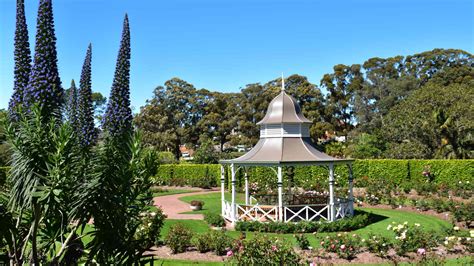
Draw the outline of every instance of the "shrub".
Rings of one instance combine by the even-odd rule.
[[[172,225],[165,239],[165,242],[167,246],[171,249],[174,254],[179,253],[185,252],[188,247],[190,246],[193,235],[192,231],[180,223],[175,223],[177,224]]]
[[[407,221],[402,224],[397,224],[394,222],[386,228],[392,231],[395,233],[395,240],[394,244],[397,254],[402,256],[409,252],[416,252],[420,248],[428,250],[433,247],[437,245],[437,238],[435,233],[426,231],[422,229],[421,225],[417,224],[409,225]]]
[[[246,239],[237,242],[237,246],[234,247],[235,253],[229,253],[232,257],[232,262],[238,265],[303,265],[301,258],[295,251],[289,242],[263,235],[257,234],[251,239]]]
[[[210,233],[211,246],[212,250],[217,254],[215,255],[225,255],[228,249],[229,251],[233,245],[233,239],[225,233],[225,230],[215,230]]]
[[[332,252],[337,253],[338,257],[350,260],[356,257],[356,254],[360,252],[360,248],[359,244],[361,241],[359,236],[355,234],[349,234],[346,232],[344,233],[340,233],[334,236],[328,236],[320,243],[323,248],[328,252]]]
[[[223,217],[221,215],[213,213],[207,213],[204,215],[204,219],[210,226],[219,227],[225,227],[225,221]]]
[[[196,248],[199,252],[204,253],[212,250],[212,241],[211,232],[207,232],[202,234],[198,234],[192,239],[192,243]]]
[[[178,162],[175,157],[173,153],[171,152],[158,152],[157,155],[157,160],[159,164],[173,164]]]
[[[371,222],[371,218],[370,214],[363,212],[359,212],[353,217],[341,219],[333,222],[319,221],[303,221],[296,223],[272,222],[265,223],[254,221],[238,221],[235,226],[235,230],[240,231],[250,231],[270,233],[301,233],[324,232],[352,231],[366,226]]]
[[[295,235],[296,240],[299,247],[303,250],[307,250],[309,248],[309,244],[310,244],[308,239],[305,234],[301,234],[303,233]]]
[[[389,249],[393,246],[393,245],[387,237],[380,235],[376,235],[372,233],[370,233],[367,238],[368,239],[362,239],[363,244],[364,242],[369,252],[374,253],[378,256],[383,258],[387,257]]]
[[[474,202],[470,202],[468,203],[460,203],[456,206],[455,207],[453,211],[453,215],[456,221],[461,222],[466,222],[466,224],[471,224],[474,220]]]

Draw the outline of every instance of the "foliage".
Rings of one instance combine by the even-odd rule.
[[[154,178],[154,183],[158,185],[190,186],[201,187],[215,187],[220,181],[220,165],[214,165],[182,164],[172,164],[170,165],[159,165],[157,174]]]
[[[170,229],[168,234],[165,239],[166,244],[171,250],[174,254],[179,253],[185,252],[187,248],[191,246],[191,240],[193,236],[193,235],[192,231],[180,223],[178,223],[173,225]]]
[[[0,167],[3,166],[9,165],[11,160],[11,152],[10,147],[6,141],[6,136],[5,131],[7,123],[6,122],[8,115],[7,111],[2,109],[0,109]],[[1,178],[1,173],[0,175],[0,180]]]
[[[235,226],[235,230],[240,231],[250,231],[270,233],[301,233],[324,232],[352,231],[366,226],[371,222],[370,218],[370,214],[365,213],[361,213],[351,218],[342,219],[333,222],[317,221],[301,221],[297,223],[271,222],[263,223],[256,221],[238,221]]]
[[[296,234],[295,237],[296,240],[298,245],[302,250],[306,250],[309,249],[310,244],[308,239],[306,235],[301,233],[302,234]]]
[[[214,230],[210,232],[211,248],[214,251],[216,255],[225,255],[228,250],[232,247],[234,241],[231,237],[227,235],[225,230]]]
[[[360,244],[361,240],[359,236],[355,234],[350,234],[346,232],[344,233],[340,233],[336,235],[330,236],[325,236],[327,237],[320,242],[321,246],[328,252],[332,252],[337,253],[338,257],[350,260],[356,257],[356,256],[360,251],[361,247]]]
[[[220,215],[215,213],[205,213],[204,215],[204,219],[210,226],[219,227],[225,227],[225,222],[224,218]]]
[[[14,56],[15,60],[14,81],[13,94],[9,103],[9,110],[13,119],[16,115],[16,108],[23,103],[24,95],[28,83],[31,70],[31,54],[29,45],[28,30],[26,22],[24,3],[24,0],[18,0],[16,10],[16,23],[14,43]]]
[[[350,143],[347,148],[345,156],[346,154],[352,158],[367,159],[379,158],[382,154],[383,149],[384,151],[384,146],[381,139],[377,136],[366,133],[362,133],[353,138],[352,138]]]
[[[201,164],[213,164],[218,162],[218,155],[214,147],[212,140],[206,137],[201,139],[201,144],[197,150],[196,151],[194,155],[193,161],[196,163]]]
[[[12,167],[9,172],[8,183],[10,189],[8,195],[11,214],[20,222],[25,222],[30,230],[29,237],[20,239],[19,231],[12,231],[12,237],[18,241],[10,246],[10,253],[15,255],[15,263],[21,263],[25,259],[20,248],[27,244],[21,241],[30,241],[31,247],[28,251],[33,261],[39,262],[41,258],[50,261],[59,261],[69,246],[77,237],[75,233],[80,224],[72,225],[74,221],[84,219],[84,213],[77,211],[83,207],[85,194],[79,193],[79,187],[84,180],[91,177],[90,169],[79,170],[81,161],[75,149],[72,129],[69,124],[60,124],[54,117],[45,123],[39,106],[33,106],[30,114],[26,115],[19,113],[19,120],[15,122],[15,126],[11,123],[8,128],[8,138],[13,150]],[[55,242],[60,243],[61,248],[58,250]],[[47,224],[41,223],[47,220]],[[37,237],[41,234],[41,238]]]
[[[208,232],[200,234],[195,234],[194,238],[191,241],[193,246],[201,253],[205,253],[212,250],[212,245],[213,245],[212,241],[212,237],[211,232]]]
[[[378,235],[371,233],[370,232],[366,239],[362,239],[362,241],[365,245],[369,252],[374,253],[378,256],[382,258],[384,258],[388,256],[388,252],[393,246],[393,245],[389,238],[382,235]]]
[[[474,99],[474,93],[471,86],[453,84],[446,87],[434,84],[430,84],[419,89],[402,102],[390,110],[385,119],[387,124],[382,129],[389,145],[386,155],[393,158],[439,158],[456,159],[473,158],[472,149],[474,141],[474,124],[471,118],[474,114],[471,106]],[[403,114],[413,114],[408,116]],[[411,146],[411,150],[406,149]],[[408,146],[399,146],[403,144]]]
[[[158,152],[157,155],[158,158],[156,159],[158,160],[157,163],[160,164],[171,164],[179,162],[175,159],[173,153],[169,152]]]
[[[237,242],[236,247],[234,247],[235,253],[231,253],[232,259],[231,263],[239,265],[303,265],[301,258],[294,250],[292,246],[287,242],[277,238],[272,238],[266,235],[257,234],[251,239],[244,239]]]
[[[409,225],[407,221],[402,224],[396,224],[394,221],[393,224],[388,226],[386,230],[390,230],[394,232],[396,241],[394,242],[394,246],[396,251],[398,255],[404,255],[408,252],[416,252],[420,247],[427,250],[433,247],[437,246],[437,241],[436,236],[433,232],[425,231],[420,224]]]

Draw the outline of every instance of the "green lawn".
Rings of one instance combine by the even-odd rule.
[[[377,222],[355,231],[354,232],[364,238],[370,233],[375,233],[387,236],[392,236],[393,232],[386,230],[387,226],[393,222],[402,223],[406,221],[411,224],[418,223],[422,225],[426,229],[438,231],[439,232],[451,228],[451,224],[438,218],[421,214],[389,209],[360,208],[360,210],[372,213],[381,217],[382,219]],[[205,213],[207,212],[220,213],[221,206],[220,192],[193,196],[186,196],[179,199],[189,203],[192,200],[201,200],[205,202],[204,209],[201,211],[192,213]],[[196,220],[166,220],[162,236],[166,235],[170,225],[179,222],[183,222],[190,228],[197,233],[201,233],[210,230],[204,221]],[[317,235],[307,234],[310,241],[311,245],[315,247],[319,246],[319,239],[324,237],[329,234],[335,234],[333,233],[318,233]],[[276,234],[272,233],[268,235],[278,236],[283,239],[291,242],[296,246],[296,241],[292,234]],[[233,231],[229,231],[229,235],[236,238],[240,235],[240,232]],[[237,202],[243,202],[244,198],[244,194],[237,194]],[[256,233],[250,232],[246,236],[251,238]],[[226,199],[230,199],[230,194],[226,192]]]
[[[168,190],[156,192],[153,192],[153,197],[157,197],[169,195],[180,194],[192,192],[194,192],[197,190],[183,189],[170,189]]]
[[[178,199],[182,201],[189,203],[193,200],[200,200],[204,202],[203,210],[199,211],[190,211],[184,213],[191,213],[195,214],[200,213],[202,214],[210,212],[220,214],[221,212],[221,195],[219,191],[215,193],[211,193],[199,195],[191,196],[184,196]],[[236,197],[237,203],[245,203],[245,195],[241,193],[237,193]],[[225,195],[226,200],[231,200],[231,193],[226,192]]]
[[[185,266],[196,265],[209,266],[226,265],[221,262],[216,262],[194,261],[175,260],[167,259],[158,259],[154,261],[154,265],[173,266]],[[472,257],[467,256],[465,257],[448,259],[442,264],[447,266],[466,265],[473,265],[474,262]],[[353,265],[363,265],[367,266],[371,265],[376,266],[374,265],[381,266],[389,266],[394,264],[386,263],[381,264],[350,264]],[[419,265],[405,262],[404,263],[400,263],[400,265]],[[150,265],[149,263],[145,265]]]

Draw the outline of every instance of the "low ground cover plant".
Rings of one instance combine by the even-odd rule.
[[[389,238],[384,236],[371,233],[370,233],[367,238],[368,239],[362,239],[362,241],[369,252],[373,253],[382,258],[383,258],[387,257],[388,253],[388,252],[393,246],[393,244]]]
[[[304,221],[296,223],[272,222],[264,223],[256,221],[240,221],[236,223],[235,229],[238,231],[248,231],[272,233],[301,233],[324,232],[329,232],[352,231],[366,226],[371,223],[370,213],[360,212],[353,217],[339,220],[333,222],[319,221],[310,222]]]
[[[221,215],[213,213],[205,213],[204,218],[204,219],[210,226],[219,227],[225,227],[225,221],[223,217]]]
[[[238,265],[303,265],[302,259],[289,243],[280,239],[261,234],[257,234],[251,239],[244,239],[237,241],[234,249],[227,253],[230,258],[231,256],[231,263]]]
[[[326,252],[332,252],[337,254],[341,258],[349,260],[354,259],[361,250],[361,241],[360,237],[356,234],[350,234],[346,232],[344,233],[340,233],[336,235],[332,236],[326,236],[320,243]]]
[[[398,255],[403,256],[410,252],[417,252],[418,249],[424,249],[429,251],[432,248],[438,245],[438,241],[439,237],[435,232],[423,230],[422,226],[418,224],[409,225],[407,221],[402,224],[393,223],[386,228],[391,231],[395,234],[395,239],[394,244],[395,250]]]

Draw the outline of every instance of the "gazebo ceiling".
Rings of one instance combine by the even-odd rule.
[[[248,152],[239,158],[219,161],[223,164],[258,165],[267,165],[284,164],[288,165],[305,164],[347,164],[354,160],[335,158],[317,150],[309,135],[309,128],[312,122],[304,116],[300,107],[295,99],[284,91],[284,85],[282,85],[282,90],[280,94],[273,99],[270,103],[265,117],[257,124],[261,126],[260,135],[260,139],[256,145]]]

